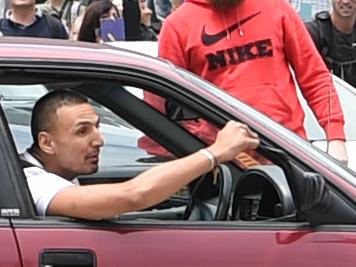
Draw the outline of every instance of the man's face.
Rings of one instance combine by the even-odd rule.
[[[36,0],[10,0],[10,3],[12,7],[34,7],[36,3]]]
[[[55,121],[52,128],[49,133],[51,137],[54,154],[54,162],[51,164],[56,164],[57,170],[65,177],[74,177],[80,174],[90,174],[96,172],[98,168],[100,148],[104,144],[103,139],[99,131],[99,118],[91,105],[87,103],[79,104],[64,106],[58,109],[54,119]]]
[[[343,18],[356,17],[356,0],[332,0],[333,11],[340,17]]]

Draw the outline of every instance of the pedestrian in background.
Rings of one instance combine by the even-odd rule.
[[[329,141],[328,152],[343,163],[347,163],[347,155],[344,142],[345,138],[343,127],[344,121],[338,97],[332,83],[331,76],[316,48],[302,20],[287,0],[186,0],[177,10],[167,17],[160,32],[159,45],[159,56],[204,78],[222,88],[235,97],[248,104],[306,139],[306,133],[303,125],[304,119],[304,113],[297,96],[296,88],[290,66],[294,71],[295,77],[302,92],[324,130]],[[199,131],[205,126],[197,124],[195,128]],[[328,108],[331,103],[332,109]]]
[[[7,36],[37,37],[49,38],[68,39],[68,35],[64,27],[61,22],[57,19],[40,10],[35,8],[36,0],[10,0],[10,8],[6,13],[5,18],[0,20],[0,31],[2,35]]]
[[[146,0],[123,0],[123,14],[125,22],[126,38],[127,41],[157,41],[157,35],[155,31],[152,26],[152,21],[151,19],[153,14],[151,9],[147,5]]]
[[[317,13],[314,20],[306,23],[306,25],[318,49],[330,71],[356,88],[356,0],[331,0],[332,6],[332,12],[324,11]]]
[[[140,35],[139,40],[146,41],[157,41],[158,39],[156,34],[153,28],[152,27],[151,22],[152,10],[148,8],[146,0],[138,0],[138,3],[140,15]]]
[[[82,2],[83,1],[75,0],[47,0],[45,3],[37,5],[37,7],[51,15],[56,17],[61,20],[61,21],[65,27],[68,33],[70,33],[72,26],[77,18],[78,17],[85,11],[86,7]]]
[[[72,25],[69,35],[69,39],[75,41],[79,40],[78,39],[80,28],[84,17],[84,13],[77,17],[76,19]]]
[[[119,17],[119,11],[116,5],[115,5],[109,0],[101,0],[99,1],[95,1],[90,4],[87,8],[84,14],[83,21],[82,19],[81,25],[78,36],[78,41],[94,42],[98,43],[102,42],[101,29],[101,19],[111,19],[113,20]]]

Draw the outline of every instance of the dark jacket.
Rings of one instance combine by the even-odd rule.
[[[356,88],[356,47],[351,44],[346,46],[345,44],[342,45],[338,43],[338,38],[335,38],[335,31],[337,31],[333,26],[331,20],[329,12],[325,11],[321,11],[315,15],[315,19],[309,22],[306,22],[306,25],[312,38],[324,60],[324,61],[332,73],[344,80]],[[353,31],[356,33],[356,24]],[[339,31],[338,36],[343,35]]]
[[[44,12],[40,12],[36,15],[36,19],[34,23],[26,27],[24,27],[12,21],[8,18],[4,18],[0,19],[0,31],[3,36],[10,36],[33,37],[49,38],[64,39],[68,39],[68,35],[63,25],[59,20]]]

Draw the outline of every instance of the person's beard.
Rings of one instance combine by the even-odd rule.
[[[214,8],[217,10],[222,11],[227,10],[227,9],[236,7],[237,5],[243,1],[244,0],[208,0],[209,4]]]

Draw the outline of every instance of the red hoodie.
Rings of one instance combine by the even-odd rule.
[[[305,138],[305,131],[303,125],[304,113],[298,100],[295,85],[288,65],[294,70],[299,86],[305,98],[317,117],[319,122],[327,133],[329,140],[338,139],[345,140],[343,128],[344,120],[339,101],[332,83],[330,75],[301,19],[286,0],[245,0],[236,8],[221,12],[214,10],[208,5],[207,0],[186,0],[179,9],[172,13],[165,21],[159,37],[159,56],[168,60],[208,80],[222,88],[235,97],[247,103]],[[332,110],[329,117],[329,98],[330,94]]]

